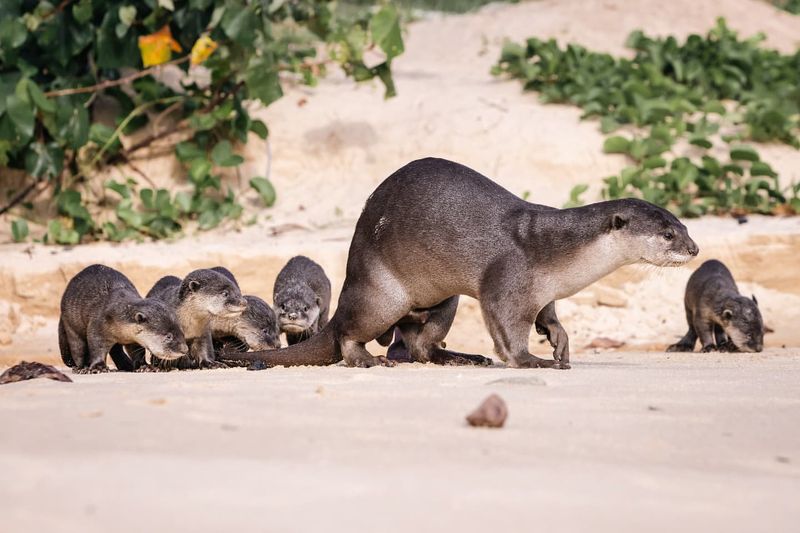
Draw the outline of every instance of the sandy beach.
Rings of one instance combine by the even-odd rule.
[[[795,531],[800,515],[797,499],[800,489],[800,351],[772,350],[759,354],[687,354],[607,353],[577,357],[572,371],[435,367],[416,364],[366,370],[340,367],[287,369],[253,372],[241,369],[153,374],[75,376],[72,384],[37,380],[0,387],[1,469],[0,497],[4,531],[272,531],[532,531]],[[463,417],[492,391],[506,399],[511,414],[502,430],[469,428]]]
[[[556,305],[571,340],[573,367],[570,371],[442,367],[417,364],[386,368],[276,368],[261,372],[232,369],[146,374],[70,375],[75,383],[36,380],[0,386],[0,528],[3,532],[210,531],[598,531],[797,531],[800,513],[800,218],[750,216],[744,225],[725,216],[684,221],[702,253],[682,268],[625,267]],[[270,125],[270,143],[248,142],[239,182],[268,171],[279,195],[275,207],[263,210],[252,191],[241,195],[247,212],[242,221],[175,241],[103,243],[69,247],[9,243],[7,216],[0,220],[0,372],[24,359],[61,364],[56,335],[59,301],[68,280],[87,265],[100,262],[123,271],[144,294],[159,277],[223,264],[235,273],[244,292],[271,300],[274,277],[292,255],[307,254],[323,265],[332,282],[334,302],[342,286],[350,237],[366,197],[387,175],[414,158],[433,155],[461,161],[530,200],[561,207],[575,183],[590,184],[586,200],[597,200],[602,179],[627,165],[623,157],[602,154],[603,137],[596,122],[581,121],[579,108],[542,104],[517,83],[488,75],[505,38],[552,37],[620,55],[626,35],[637,27],[656,35],[705,33],[720,15],[744,35],[765,31],[766,45],[789,53],[800,42],[800,19],[755,0],[691,1],[545,0],[491,5],[467,15],[424,14],[406,29],[406,51],[393,65],[399,96],[386,102],[378,84],[356,86],[335,73],[315,87],[292,87],[277,104],[253,112]],[[692,271],[710,257],[729,265],[744,295],[756,294],[769,332],[761,354],[665,354],[663,350],[686,332],[682,292]],[[447,342],[450,349],[491,355],[493,347],[476,302],[464,297]],[[511,415],[500,430],[469,428],[465,416],[493,391],[505,399]],[[787,185],[800,179],[800,151],[784,145],[757,146]],[[160,185],[170,185],[179,170],[174,159],[144,156],[136,164]],[[587,346],[600,336],[624,343],[618,350],[596,350]],[[552,349],[533,333],[531,352],[549,358]],[[124,166],[97,179],[126,177]]]

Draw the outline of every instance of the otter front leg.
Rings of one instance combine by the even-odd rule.
[[[199,368],[227,368],[225,364],[215,361],[214,356],[213,341],[210,328],[208,329],[199,337],[194,339],[190,347],[190,355]]]
[[[548,342],[554,348],[553,357],[556,363],[553,367],[567,369],[571,368],[569,360],[569,344],[568,335],[558,319],[555,308],[555,302],[553,301],[546,305],[539,313],[535,322],[537,332],[541,334],[546,334]]]
[[[528,343],[530,332],[534,322],[533,317],[526,317],[526,313],[520,307],[503,305],[497,300],[488,298],[480,302],[485,322],[492,337],[497,355],[503,360],[509,362],[510,366],[518,368],[537,368],[554,367],[556,361],[543,359],[530,354],[528,350]],[[514,309],[515,313],[509,310]]]
[[[88,360],[85,368],[74,370],[78,373],[100,373],[109,372],[106,362],[107,355],[114,343],[107,340],[103,332],[103,324],[99,321],[94,321],[89,323],[87,330]]]
[[[715,351],[717,348],[714,340],[713,331],[713,323],[707,321],[700,317],[695,317],[693,327],[695,334],[699,337],[701,344],[701,352],[708,352]]]

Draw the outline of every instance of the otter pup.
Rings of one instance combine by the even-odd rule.
[[[746,352],[760,352],[763,348],[763,322],[755,296],[748,298],[740,294],[730,271],[723,263],[717,260],[707,260],[690,277],[687,284],[684,303],[689,330],[681,340],[667,348],[667,352],[692,352],[699,336],[702,351],[707,352],[715,350],[736,350]]]
[[[478,299],[498,356],[514,367],[569,367],[568,360],[544,360],[528,353],[529,333],[539,313],[552,302],[571,295],[625,264],[647,263],[659,266],[678,266],[697,256],[698,248],[678,219],[666,210],[639,199],[612,200],[569,209],[544,210],[521,199],[480,174],[458,163],[430,157],[407,164],[386,179],[370,196],[357,223],[348,256],[346,275],[336,312],[324,330],[303,343],[279,350],[233,354],[234,359],[270,365],[334,364],[343,358],[349,366],[370,366],[389,362],[366,351],[364,344],[384,334],[414,310],[432,308],[461,293]],[[414,356],[422,360],[448,351],[428,343]]]
[[[190,273],[182,280],[174,276],[167,276],[159,280],[148,293],[147,297],[161,301],[174,310],[184,334],[189,344],[190,367],[211,368],[223,366],[215,361],[211,332],[211,322],[214,317],[238,318],[246,308],[247,302],[241,295],[238,287],[224,275],[209,269],[199,269]],[[135,366],[144,365],[144,355],[142,350],[137,350],[133,356]],[[155,366],[161,366],[160,357],[151,357],[151,363]],[[177,365],[180,369],[188,366],[185,360]]]
[[[142,299],[130,280],[119,271],[103,265],[96,264],[85,268],[70,280],[62,297],[60,318],[58,328],[59,346],[63,362],[77,373],[107,372],[106,355],[110,352],[117,368],[121,370],[134,370],[121,345],[137,344],[144,346],[159,357],[168,360],[174,360],[187,353],[188,349],[175,313],[162,302],[148,298]]]
[[[280,348],[280,333],[275,313],[269,305],[259,297],[251,295],[243,295],[248,304],[246,310],[238,317],[213,316],[211,320],[212,337],[215,345],[215,354],[219,355],[223,348],[239,351],[244,350],[263,350]],[[226,268],[219,266],[211,269],[225,276],[239,288],[238,282],[233,274]]]
[[[331,297],[331,284],[322,267],[305,256],[297,256],[290,259],[279,273],[274,284],[273,300],[278,316],[281,331],[285,333],[289,346],[313,336],[327,324]]]

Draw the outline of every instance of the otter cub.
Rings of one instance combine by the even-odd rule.
[[[681,340],[667,348],[667,352],[693,351],[696,340],[700,339],[702,351],[727,350],[750,352],[760,352],[763,347],[763,322],[755,297],[750,298],[740,295],[732,275],[728,268],[719,260],[710,260],[703,263],[691,276],[687,284],[685,295],[685,309],[689,330]]]
[[[59,346],[63,362],[79,373],[107,372],[106,355],[110,352],[117,368],[121,370],[133,370],[130,361],[122,349],[122,345],[138,344],[144,346],[159,357],[168,360],[176,359],[187,353],[188,349],[175,313],[162,302],[148,298],[142,299],[138,292],[129,279],[119,271],[103,265],[95,264],[86,268],[73,277],[67,285],[61,301],[61,314],[58,327]]]
[[[182,330],[189,344],[190,367],[215,367],[222,366],[215,361],[211,332],[211,324],[214,317],[236,318],[246,309],[247,301],[242,297],[238,287],[224,275],[209,269],[199,269],[190,273],[182,280],[174,276],[167,276],[159,280],[148,293],[147,297],[159,300],[175,311]],[[144,355],[140,350],[134,358],[134,364],[138,366],[144,364]],[[159,357],[152,357],[151,361],[153,365],[160,365]],[[186,366],[187,360],[177,365],[181,368]]]
[[[271,307],[261,298],[251,295],[243,295],[248,304],[246,310],[238,317],[213,316],[211,321],[212,337],[214,341],[215,353],[219,359],[220,352],[224,350],[245,351],[250,350],[264,350],[280,348],[280,332],[275,314]],[[210,270],[218,272],[226,277],[239,287],[238,283],[234,275],[227,269],[223,267],[215,267]]]
[[[293,345],[314,335],[327,324],[331,297],[331,287],[330,282],[321,266],[305,256],[296,256],[289,260],[279,273],[274,284],[273,300],[279,320],[281,331],[285,332],[288,344]]]

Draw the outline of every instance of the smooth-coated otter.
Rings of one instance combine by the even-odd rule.
[[[684,298],[686,316],[689,328],[687,333],[681,340],[667,348],[667,352],[692,352],[699,337],[702,352],[717,350],[729,351],[760,352],[763,348],[763,340],[764,326],[755,296],[748,298],[740,294],[730,271],[723,263],[717,260],[707,260],[690,277],[687,284]]]
[[[639,199],[612,200],[569,209],[546,210],[522,200],[484,176],[460,164],[441,159],[429,158],[411,162],[388,177],[370,196],[357,223],[349,252],[345,279],[336,311],[325,329],[307,341],[281,350],[236,354],[243,361],[257,361],[265,365],[317,365],[334,363],[342,359],[350,366],[369,366],[387,362],[385,358],[371,356],[363,345],[384,334],[413,310],[432,308],[462,293],[478,300],[498,356],[515,367],[568,367],[567,361],[541,359],[527,352],[530,330],[540,312],[553,301],[569,296],[625,264],[647,263],[659,266],[680,266],[698,254],[698,248],[678,219],[666,210]],[[430,344],[414,357],[423,361],[448,350]]]
[[[276,277],[273,292],[273,302],[278,317],[280,330],[285,333],[288,345],[292,345],[309,338],[318,332],[327,324],[331,297],[331,284],[322,267],[305,256],[295,256],[289,260]]]
[[[257,350],[264,350],[280,348],[280,332],[275,314],[271,307],[262,299],[253,295],[243,295],[247,303],[247,307],[241,315],[232,317],[222,316],[212,316],[211,320],[212,338],[214,342],[215,352],[217,356],[223,348],[236,351]],[[238,282],[231,271],[223,267],[219,266],[211,269],[227,277],[239,288]]]
[[[237,318],[246,308],[247,302],[241,295],[239,287],[224,275],[209,269],[199,269],[189,273],[183,280],[173,276],[167,276],[159,280],[148,293],[147,297],[163,301],[169,308],[174,310],[183,333],[189,345],[189,357],[188,366],[186,360],[170,364],[179,368],[214,367],[225,366],[215,361],[211,329],[212,317]],[[137,368],[144,364],[144,354],[138,349],[132,357]],[[151,357],[151,365],[164,367],[159,357]]]
[[[175,313],[162,302],[149,298],[142,298],[129,279],[120,272],[107,266],[96,264],[85,268],[69,281],[61,300],[61,313],[58,328],[59,346],[63,362],[77,373],[107,372],[106,355],[110,352],[117,368],[121,370],[133,370],[130,361],[122,349],[122,345],[139,344],[166,360],[174,360],[187,353],[188,349]]]

